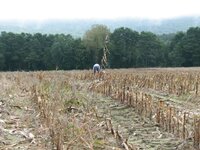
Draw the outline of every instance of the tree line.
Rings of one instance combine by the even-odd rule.
[[[200,27],[191,27],[185,32],[181,32],[165,35],[159,35],[149,32],[138,32],[128,28],[122,27],[118,28],[111,32],[107,26],[101,25],[93,25],[83,36],[82,38],[75,38],[69,34],[68,35],[62,34],[48,34],[34,33],[36,34],[23,33],[1,32],[0,37],[0,70],[5,71],[10,71],[23,70],[27,71],[38,70],[51,70],[60,69],[64,70],[79,69],[90,69],[94,63],[100,63],[103,56],[103,50],[106,43],[109,50],[108,57],[108,68],[122,68],[145,67],[185,67],[200,66]],[[110,37],[107,40],[106,37]]]

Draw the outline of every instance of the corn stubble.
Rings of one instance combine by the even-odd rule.
[[[182,69],[177,70],[169,69],[152,69],[146,70],[144,69],[132,70],[107,70],[107,72],[104,76],[104,80],[98,80],[94,81],[91,85],[89,89],[110,97],[119,101],[129,106],[134,108],[140,116],[144,118],[148,118],[156,123],[163,130],[173,134],[184,141],[183,143],[193,143],[193,149],[200,149],[200,113],[195,106],[196,104],[198,107],[200,95],[199,90],[199,83],[200,79],[199,74],[200,71],[197,69],[190,69],[192,70]],[[91,80],[90,76],[88,72],[84,72],[83,74],[77,74],[76,78],[83,80]],[[192,105],[194,103],[192,108],[187,106],[187,104]]]
[[[200,113],[197,109],[199,102],[200,93],[199,90],[199,83],[200,79],[199,74],[199,69],[193,69],[189,70],[185,69],[131,69],[109,70],[108,68],[105,73],[95,79],[92,71],[72,71],[66,72],[62,71],[48,72],[36,72],[13,75],[7,76],[19,84],[23,84],[25,74],[30,82],[25,85],[23,90],[30,90],[33,103],[36,104],[43,126],[49,129],[51,149],[56,149],[60,150],[67,149],[105,149],[106,141],[106,137],[101,137],[100,133],[107,130],[115,138],[118,145],[125,149],[138,149],[129,143],[128,139],[123,137],[119,132],[120,127],[114,128],[112,122],[112,118],[104,118],[99,116],[96,109],[85,102],[86,97],[79,92],[85,85],[81,85],[77,84],[76,80],[82,81],[82,83],[89,83],[88,91],[99,93],[103,95],[108,96],[134,109],[144,120],[147,118],[153,121],[161,129],[168,132],[181,139],[185,142],[192,143],[194,149],[200,149]]]
[[[75,83],[77,82],[73,79],[74,74],[70,72],[56,72],[54,73],[44,72],[32,74],[32,78],[35,78],[36,82],[32,85],[31,92],[33,102],[37,104],[38,110],[40,112],[40,116],[43,121],[43,126],[49,129],[51,149],[55,149],[59,150],[68,149],[70,150],[75,149],[105,149],[105,145],[109,145],[103,135],[105,130],[105,123],[99,125],[102,120],[100,120],[96,111],[95,108],[86,103],[85,97],[79,91],[82,87]]]

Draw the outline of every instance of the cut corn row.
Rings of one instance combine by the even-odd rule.
[[[167,102],[162,98],[148,93],[143,89],[147,89],[157,91],[164,92],[168,94],[173,94],[179,96],[186,94],[194,95],[195,97],[199,96],[199,77],[198,72],[192,72],[191,74],[187,72],[177,73],[170,72],[152,73],[125,73],[114,72],[111,74],[106,74],[103,80],[97,80],[93,82],[89,88],[89,90],[95,91],[104,95],[109,96],[123,103],[135,108],[136,112],[143,117],[149,118],[154,121],[164,130],[168,132],[173,134],[178,137],[185,140],[192,139],[194,148],[199,149],[200,147],[200,116],[196,116],[196,113],[184,110],[169,102]],[[78,79],[88,80],[92,79],[86,71],[85,73],[77,76]]]

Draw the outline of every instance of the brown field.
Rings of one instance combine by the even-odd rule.
[[[5,150],[11,150],[15,149],[26,150],[47,150],[51,149],[64,150],[124,150],[135,150],[139,149],[150,150],[185,150],[200,149],[200,143],[200,68],[157,68],[121,69],[105,70],[105,73],[94,76],[91,70],[77,71],[13,72],[0,72],[0,149]]]

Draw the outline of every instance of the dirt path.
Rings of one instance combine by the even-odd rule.
[[[114,100],[109,97],[106,97],[100,94],[94,93],[95,92],[91,92],[87,94],[89,100],[92,106],[96,107],[96,108],[98,112],[99,116],[103,116],[107,118],[111,118],[114,129],[118,128],[119,132],[124,138],[128,138],[128,142],[133,145],[140,149],[149,150],[174,150],[179,149],[183,150],[184,149],[191,149],[191,147],[188,147],[188,143],[177,138],[173,135],[171,134],[161,130],[156,124],[149,120],[145,118],[143,118],[137,114],[135,109],[127,106],[123,104],[118,101]],[[84,83],[85,85],[88,85],[88,83]],[[84,91],[82,92],[86,92],[88,91]]]

